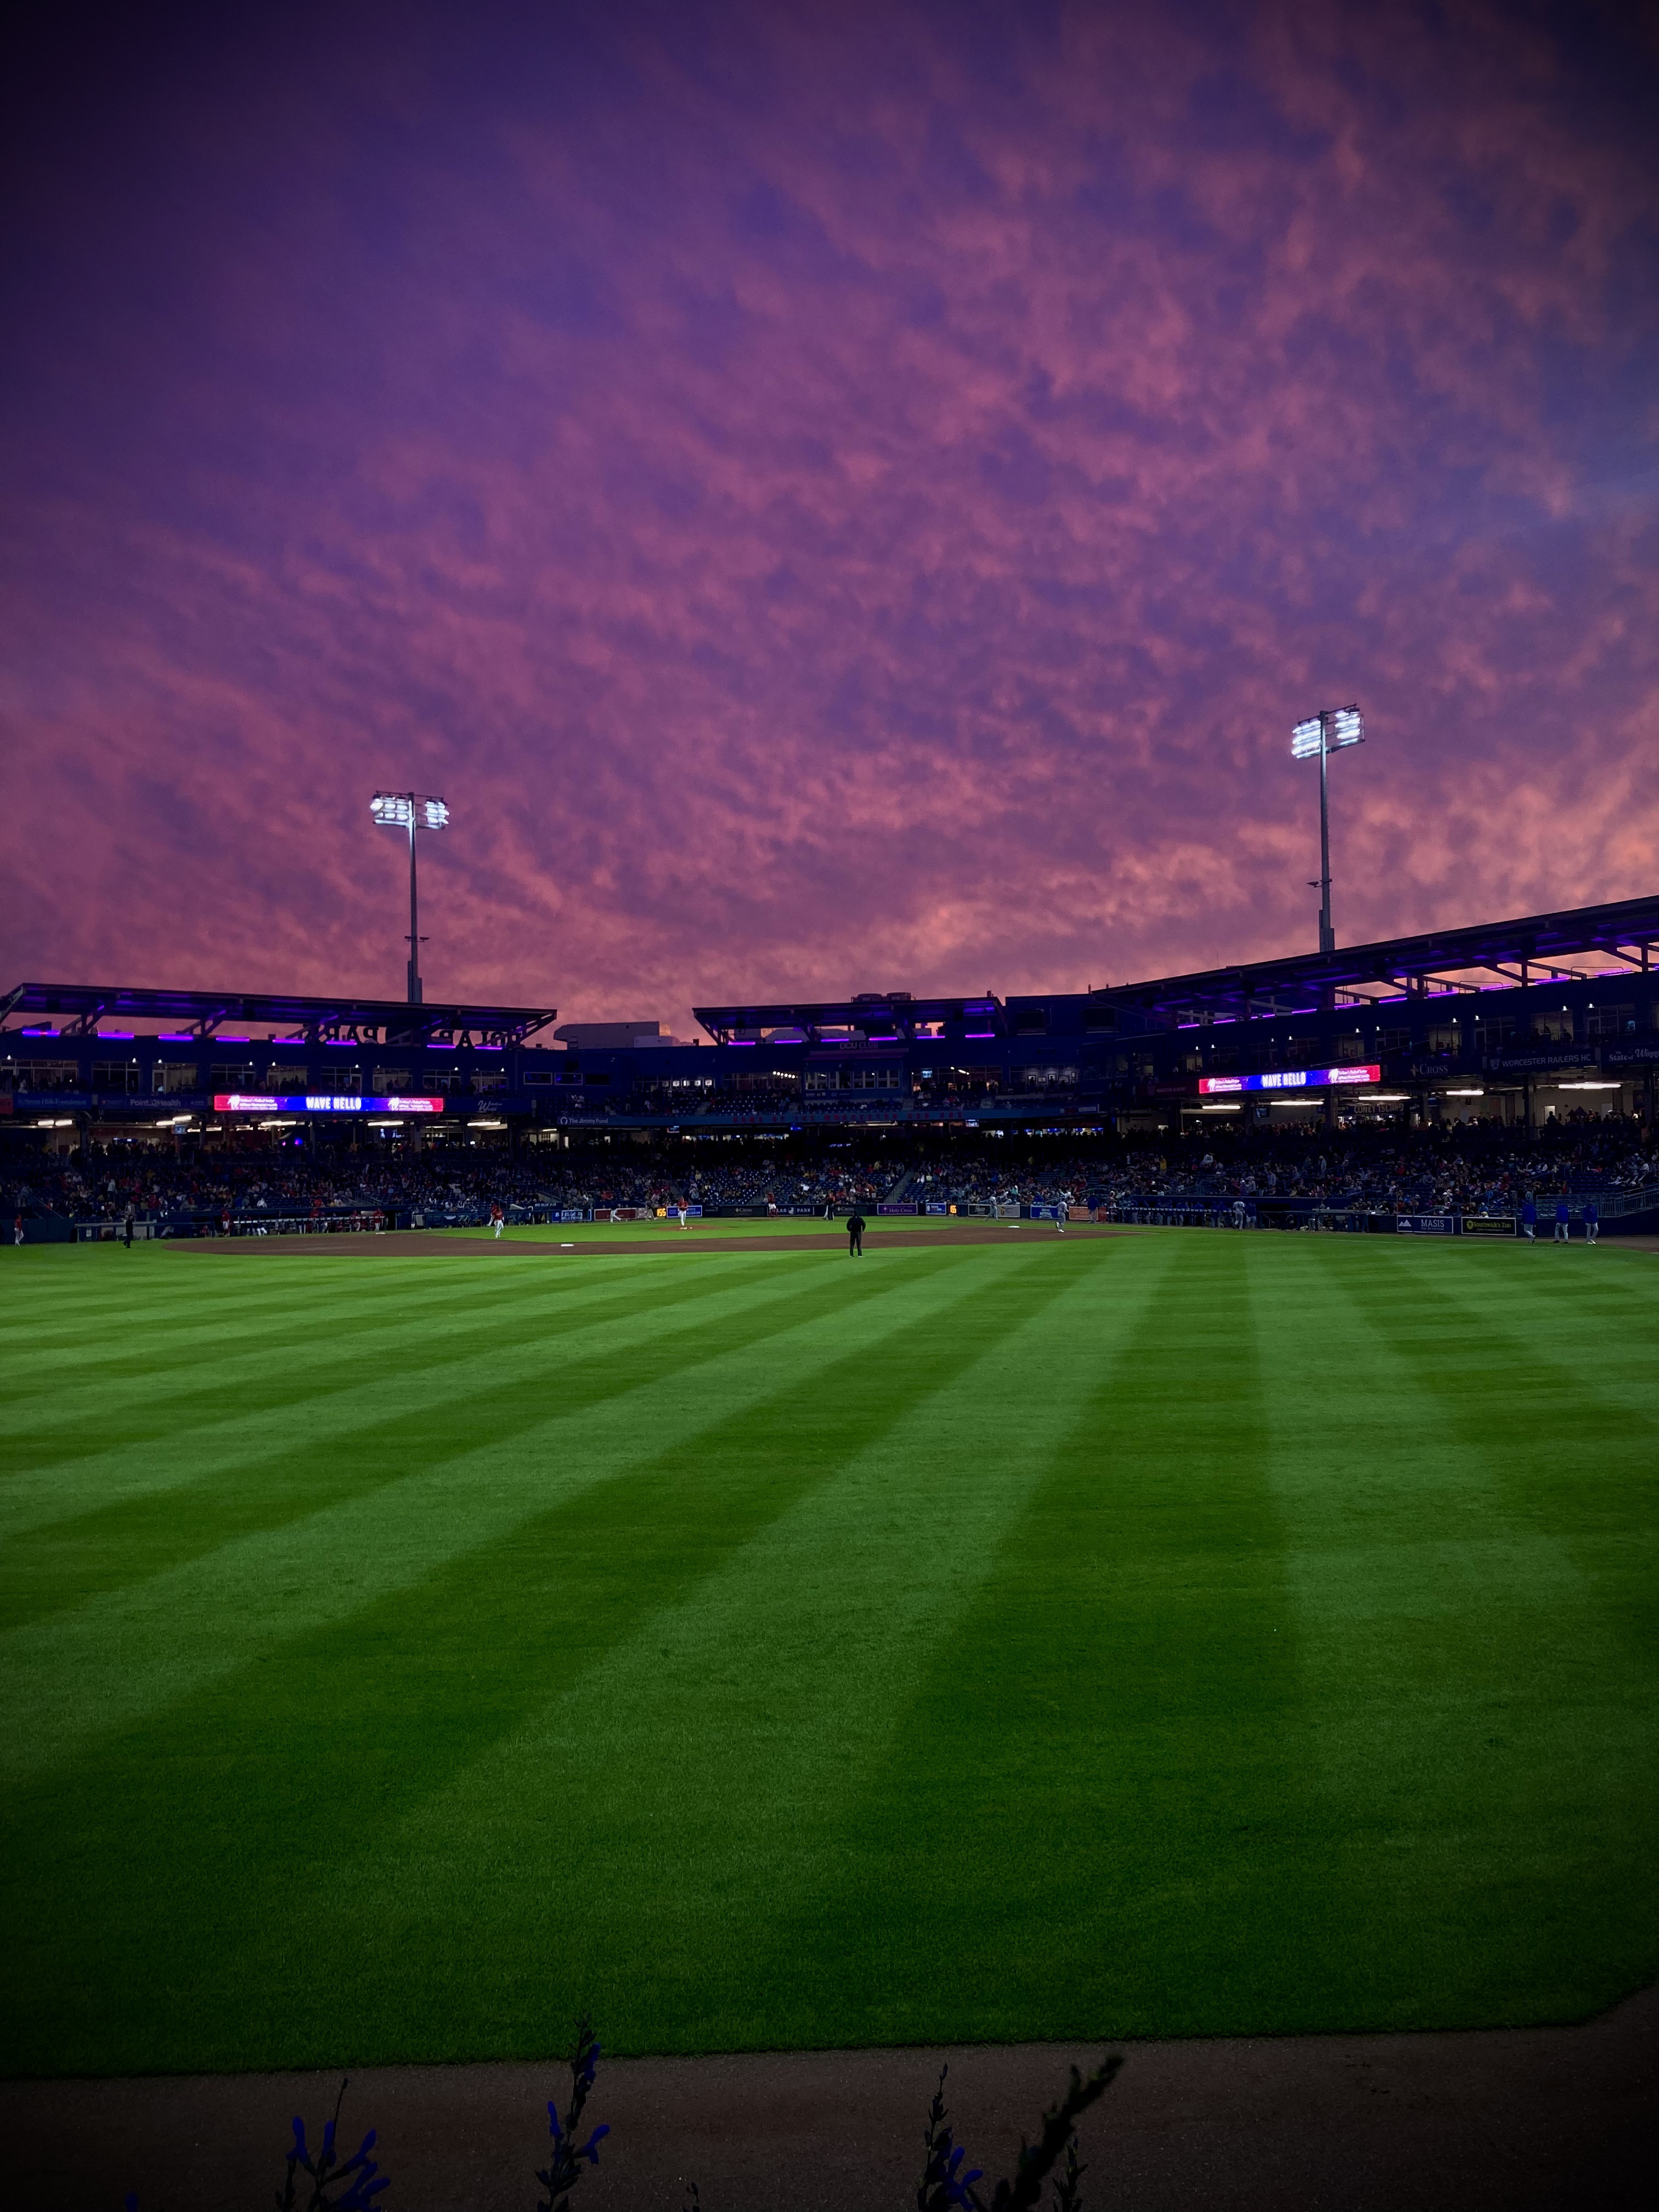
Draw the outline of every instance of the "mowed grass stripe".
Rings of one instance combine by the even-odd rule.
[[[163,2066],[274,2064],[314,2049],[295,2013],[295,1931],[318,1913],[349,1852],[342,1844],[422,1802],[461,1765],[593,1666],[603,1653],[703,1580],[833,1470],[853,1447],[843,1409],[867,1393],[866,1429],[889,1427],[929,1376],[971,1358],[970,1306],[985,1267],[930,1261],[895,1267],[886,1296],[844,1285],[858,1303],[789,1351],[780,1339],[759,1388],[717,1392],[708,1419],[641,1458],[585,1476],[558,1496],[428,1560],[422,1575],[372,1588],[363,1572],[347,1615],[313,1623],[232,1678],[222,1674],[134,1725],[102,1735],[96,1759],[9,1801],[3,1834],[24,1927],[43,1931],[66,1856],[76,1864],[81,1912],[42,1944],[27,1933],[5,1962],[13,2002],[31,1992],[27,2041],[55,2069],[134,2062],[141,2048]],[[336,1954],[321,1995],[325,2031],[355,1968]],[[181,1829],[195,1839],[191,1882],[181,1892],[176,1852]],[[386,1976],[396,1960],[378,1944],[361,1955],[363,1972]],[[418,1981],[406,2017],[410,2038],[422,2034]],[[45,1985],[43,1948],[63,1969]],[[776,1441],[787,1423],[794,1443],[781,1458]],[[1035,1280],[1034,1299],[1061,1288]]]
[[[19,1255],[30,1264],[9,1275],[11,1324],[0,1333],[8,1358],[8,1372],[27,1376],[69,1354],[97,1364],[125,1363],[134,1349],[161,1348],[179,1315],[206,1328],[222,1318],[232,1326],[270,1319],[287,1323],[302,1316],[295,1296],[300,1282],[289,1282],[270,1256],[186,1255],[159,1244],[137,1247],[130,1255],[116,1248],[39,1247]],[[328,1297],[349,1297],[351,1283],[362,1281],[369,1301],[383,1299],[393,1279],[410,1273],[390,1262],[386,1278],[324,1263],[302,1261],[313,1286],[326,1282]]]
[[[781,1319],[773,1335],[708,1345],[678,1371],[657,1374],[642,1352],[599,1401],[547,1415],[497,1442],[471,1397],[428,1415],[406,1474],[288,1524],[230,1540],[204,1557],[0,1637],[0,1682],[15,1725],[0,1741],[0,1774],[17,1778],[52,1764],[83,1757],[96,1735],[149,1714],[289,1642],[344,1619],[391,1591],[407,1590],[454,1555],[484,1549],[548,1507],[626,1467],[647,1462],[667,1423],[692,1442],[737,1409],[786,1389],[805,1394],[821,1368],[872,1346],[892,1323],[886,1309],[901,1291],[916,1310],[953,1304],[973,1290],[971,1255],[922,1254],[906,1264],[828,1271]]]
[[[781,1976],[793,1951],[815,1961],[786,2020],[790,2038],[847,2044],[1212,2032],[1275,2021],[1304,1915],[1297,1855],[1304,1817],[1297,1754],[1305,1702],[1267,1462],[1267,1430],[1253,1336],[1239,1309],[1249,1285],[1243,1238],[1182,1241],[1128,1340],[1077,1393],[1077,1424],[908,1705],[880,1771],[859,1801],[841,1811],[830,1856],[842,1872],[781,1924],[775,1941]]]
[[[1286,1559],[1310,1675],[1321,1686],[1320,1726],[1310,1745],[1329,1830],[1322,1888],[1334,1905],[1308,1936],[1304,1975],[1311,2015],[1362,2028],[1579,2016],[1629,1988],[1632,1936],[1650,1910],[1650,1852],[1659,1802],[1652,1695],[1620,1642],[1616,1608],[1515,1488],[1518,1463],[1571,1443],[1516,1423],[1501,1364],[1457,1357],[1482,1303],[1468,1277],[1455,1311],[1436,1316],[1445,1275],[1425,1253],[1368,1269],[1353,1251],[1303,1239],[1274,1270],[1280,1322],[1262,1344],[1275,1435],[1274,1479],[1292,1540]],[[1482,1256],[1492,1331],[1516,1294],[1498,1255]],[[1562,1942],[1560,1887],[1565,1874],[1576,1890],[1576,1940]]]
[[[234,1400],[246,1379],[259,1380],[286,1359],[301,1359],[313,1383],[374,1361],[395,1367],[410,1337],[428,1322],[441,1324],[459,1356],[531,1306],[555,1329],[567,1315],[608,1310],[633,1312],[645,1301],[668,1306],[696,1294],[693,1285],[666,1280],[653,1285],[643,1302],[639,1284],[611,1282],[608,1297],[575,1262],[562,1268],[495,1264],[487,1285],[471,1291],[464,1276],[415,1261],[176,1261],[172,1271],[211,1268],[212,1275],[172,1296],[155,1328],[130,1333],[119,1352],[99,1358],[87,1344],[59,1347],[35,1369],[34,1387],[24,1389],[10,1376],[7,1396],[21,1439],[85,1422],[100,1390],[118,1389],[129,1425],[143,1417],[188,1419],[198,1405]],[[232,1303],[215,1295],[223,1277],[257,1273],[266,1283],[291,1268],[305,1273],[284,1295]],[[62,1386],[66,1361],[73,1359],[77,1390],[66,1396]]]
[[[9,1538],[0,1555],[0,1628],[9,1630],[83,1602],[96,1593],[128,1589],[253,1532],[275,1529],[399,1480],[428,1455],[434,1428],[453,1434],[464,1405],[486,1407],[488,1431],[496,1449],[545,1422],[550,1389],[567,1419],[622,1389],[665,1381],[680,1366],[706,1357],[717,1334],[729,1352],[750,1346],[791,1325],[797,1300],[821,1297],[821,1285],[804,1278],[780,1284],[775,1274],[741,1296],[725,1283],[640,1310],[606,1301],[607,1320],[556,1336],[532,1304],[488,1328],[483,1351],[457,1352],[446,1329],[445,1356],[424,1365],[417,1377],[386,1376],[372,1359],[350,1364],[380,1373],[380,1380],[329,1396],[325,1385],[295,1401],[289,1363],[280,1352],[260,1375],[253,1404],[229,1429],[198,1427],[182,1461],[178,1432],[112,1454],[131,1490],[125,1498],[73,1506],[84,1470],[57,1462],[45,1473],[54,1509]],[[266,1426],[273,1406],[285,1416],[275,1439]],[[161,1479],[141,1489],[147,1456]],[[242,1443],[251,1430],[260,1440],[252,1452]]]
[[[1659,1269],[1608,1255],[1527,1253],[1173,1232],[1085,1246],[1057,1240],[804,1261],[860,1292],[788,1334],[707,1358],[489,1455],[463,1393],[445,1399],[402,1477],[39,1624],[0,1649],[8,1718],[61,1742],[5,1793],[0,1854],[17,1955],[4,1966],[13,2066],[104,2068],[336,2057],[466,2055],[562,2042],[579,1984],[644,2048],[963,2036],[1362,2026],[1411,1981],[1424,2024],[1558,2015],[1652,1975],[1651,1904],[1608,1905],[1629,1866],[1651,1863],[1656,1590],[1649,1449]],[[172,1262],[177,1276],[295,1277],[290,1329],[325,1263]],[[407,1369],[443,1358],[441,1307],[422,1304],[400,1348]],[[52,1648],[57,1686],[13,1697],[12,1657]],[[1503,1389],[1530,1363],[1549,1370],[1559,1419]],[[1619,1448],[1583,1412],[1606,1376]],[[1412,1898],[1435,1867],[1470,1909]],[[1492,1965],[1504,1913],[1527,1916],[1502,1975]],[[639,1285],[664,1260],[611,1261]],[[542,1355],[533,1330],[516,1342],[526,1376]],[[714,1301],[732,1258],[703,1260]],[[213,1493],[217,1443],[193,1470]],[[1617,1340],[1596,1367],[1597,1315]],[[187,1463],[210,1424],[178,1435]]]
[[[80,1393],[65,1401],[64,1377],[116,1389],[135,1412],[149,1398],[200,1388],[234,1389],[236,1360],[283,1351],[312,1362],[362,1349],[379,1348],[391,1359],[428,1323],[483,1324],[521,1304],[527,1282],[550,1314],[591,1304],[598,1295],[592,1271],[576,1261],[492,1265],[486,1273],[409,1260],[282,1258],[265,1254],[192,1257],[156,1249],[135,1263],[127,1278],[133,1309],[119,1328],[48,1329],[37,1314],[29,1331],[17,1331],[6,1368],[8,1401],[18,1419],[74,1420]],[[610,1297],[618,1305],[641,1304],[640,1287],[608,1269]],[[685,1289],[664,1273],[648,1295],[673,1299]]]
[[[572,2012],[590,2005],[619,2049],[739,2047],[775,2039],[781,2020],[817,2041],[815,1950],[780,1940],[780,1921],[842,1872],[847,1808],[888,1766],[891,1735],[936,1648],[998,1564],[1001,1539],[1076,1428],[1079,1381],[1107,1362],[1145,1310],[1168,1257],[1132,1272],[1106,1251],[1055,1244],[1024,1268],[988,1270],[972,1299],[879,1345],[843,1391],[808,1410],[840,1461],[703,1580],[666,1601],[548,1704],[390,1830],[363,1839],[314,1934],[340,1957],[368,1959],[372,1930],[396,1926],[400,1949],[421,1961],[420,1991],[351,1973],[340,2048],[407,2051],[422,2012],[451,2021],[454,2051],[507,2057],[555,2047]],[[476,1972],[480,1956],[499,1962],[487,1981]]]
[[[1649,1273],[1644,1297],[1620,1307],[1618,1328],[1609,1329],[1600,1312],[1574,1351],[1567,1328],[1577,1303],[1575,1290],[1491,1265],[1448,1276],[1425,1271],[1398,1284],[1350,1268],[1343,1275],[1347,1296],[1367,1319],[1438,1433],[1478,1457],[1518,1524],[1545,1531],[1583,1569],[1654,1567],[1659,1488],[1659,1385],[1656,1384],[1655,1340],[1659,1332],[1659,1268]],[[1652,1652],[1650,1620],[1642,1633],[1644,1648]],[[1466,1354],[1471,1340],[1480,1346],[1478,1360]]]
[[[1650,1446],[1659,1442],[1659,1407],[1652,1384],[1653,1328],[1659,1302],[1659,1261],[1649,1254],[1576,1247],[1528,1247],[1523,1244],[1457,1253],[1454,1267],[1412,1277],[1421,1285],[1419,1310],[1425,1331],[1443,1327],[1450,1333],[1439,1370],[1460,1358],[1484,1370],[1509,1369],[1509,1407],[1517,1418],[1561,1397],[1595,1409],[1596,1420],[1622,1421],[1626,1435],[1644,1434]]]
[[[514,1328],[489,1328],[480,1350],[470,1331],[459,1351],[444,1315],[433,1316],[421,1360],[372,1357],[356,1348],[318,1383],[307,1360],[284,1350],[262,1375],[260,1394],[222,1419],[189,1422],[181,1415],[147,1440],[111,1437],[108,1406],[97,1430],[100,1448],[20,1467],[0,1492],[0,1533],[11,1539],[150,1493],[179,1491],[219,1465],[234,1468],[243,1481],[300,1448],[315,1454],[324,1441],[337,1462],[392,1422],[424,1423],[465,1395],[486,1409],[497,1394],[545,1376],[563,1358],[573,1392],[584,1395],[578,1363],[584,1356],[604,1373],[645,1345],[661,1360],[681,1334],[705,1335],[729,1316],[760,1311],[762,1328],[775,1327],[791,1294],[811,1295],[817,1278],[804,1264],[778,1274],[779,1261],[765,1261],[718,1274],[664,1303],[649,1295],[601,1302],[594,1309],[560,1308],[564,1330],[537,1328],[532,1284],[512,1315]]]

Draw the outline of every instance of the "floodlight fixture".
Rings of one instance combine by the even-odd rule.
[[[419,970],[417,902],[416,841],[420,829],[435,830],[449,826],[450,811],[441,797],[410,793],[376,793],[371,799],[371,812],[376,824],[405,831],[409,840],[410,879],[410,921],[407,986],[408,1002],[414,1006],[422,1002],[422,988]]]
[[[1295,725],[1291,734],[1293,759],[1318,758],[1320,767],[1321,850],[1322,874],[1316,885],[1322,892],[1319,925],[1321,953],[1330,953],[1336,948],[1331,915],[1328,780],[1328,767],[1329,754],[1364,742],[1364,718],[1356,704],[1323,711]]]

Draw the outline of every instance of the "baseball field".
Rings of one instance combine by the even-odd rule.
[[[821,1229],[732,1249],[664,1228],[520,1237],[313,1249],[33,1248],[4,1255],[0,1673],[4,2072],[100,2073],[544,2054],[587,2008],[611,2051],[655,2051],[1532,2022],[1583,2017],[1659,1968],[1659,1255],[1182,1231],[896,1242],[877,1224],[860,1261]]]

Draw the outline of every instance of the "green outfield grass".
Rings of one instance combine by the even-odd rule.
[[[861,1264],[841,1250],[410,1256],[47,1248],[4,1255],[0,1669],[5,2071],[279,2067],[550,2052],[586,2005],[618,2051],[1461,2025],[1582,2016],[1653,1977],[1659,1942],[1656,1477],[1659,1473],[1659,1255],[1194,1231],[884,1250],[878,1224]]]
[[[817,1216],[692,1217],[682,1231],[676,1217],[637,1222],[588,1221],[574,1224],[507,1224],[501,1240],[557,1245],[574,1240],[636,1243],[667,1247],[731,1237],[814,1235],[846,1240],[845,1218],[827,1221]],[[889,1225],[940,1231],[969,1222],[970,1217],[920,1218],[912,1216],[890,1220]],[[466,1241],[492,1236],[488,1225],[434,1231]],[[878,1227],[872,1206],[867,1219]]]

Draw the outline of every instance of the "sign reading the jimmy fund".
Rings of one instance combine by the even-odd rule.
[[[214,1095],[213,1109],[221,1113],[338,1113],[386,1112],[406,1115],[437,1115],[444,1110],[442,1097],[422,1096],[414,1097],[315,1094],[276,1095],[231,1093]]]

